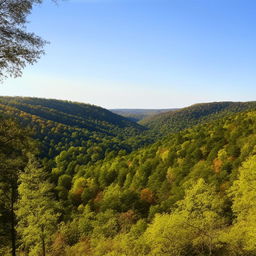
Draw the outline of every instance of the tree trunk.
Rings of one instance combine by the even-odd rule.
[[[46,256],[45,241],[43,237],[42,242],[42,244],[43,256]]]
[[[42,235],[42,256],[46,256],[45,240],[44,233],[44,228],[42,225],[41,229]]]
[[[12,256],[16,256],[16,236],[15,223],[16,225],[15,220],[14,206],[15,198],[15,191],[14,187],[12,187],[11,194],[11,234],[12,250]]]

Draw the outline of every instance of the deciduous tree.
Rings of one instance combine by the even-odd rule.
[[[14,206],[17,199],[17,186],[18,172],[24,168],[26,164],[27,160],[26,154],[29,148],[31,149],[33,148],[27,135],[28,133],[25,129],[21,129],[17,123],[11,120],[0,118],[0,242],[0,255],[2,247],[12,248],[12,255],[15,256],[16,254],[16,233],[15,228],[16,222],[16,218],[14,210]]]
[[[4,78],[9,76],[14,77],[20,76],[24,67],[28,64],[32,64],[36,62],[43,52],[43,48],[42,48],[45,43],[45,41],[40,38],[33,33],[27,31],[26,27],[27,21],[27,17],[30,13],[32,9],[33,5],[41,3],[41,0],[0,0],[0,81]]]
[[[21,237],[22,245],[23,249],[28,252],[29,255],[46,255],[47,248],[56,228],[58,216],[56,212],[57,206],[53,199],[52,191],[53,187],[47,179],[47,175],[43,169],[39,167],[35,159],[31,158],[29,161],[28,165],[23,173],[21,173],[19,178],[20,184],[18,188],[19,196],[17,215],[19,220],[17,229]]]

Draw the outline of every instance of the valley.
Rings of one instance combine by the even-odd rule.
[[[11,232],[11,227],[16,224],[9,217],[17,213],[17,232],[27,232],[26,238],[41,244],[40,225],[45,225],[44,235],[48,254],[53,255],[208,255],[234,255],[246,255],[252,253],[253,247],[248,247],[253,241],[251,236],[244,238],[254,223],[255,202],[245,198],[250,198],[256,193],[254,180],[256,137],[256,102],[217,102],[200,104],[147,117],[137,123],[99,107],[75,102],[23,97],[0,97],[0,113],[3,124],[0,128],[1,152],[1,178],[0,195],[2,199],[0,207],[2,214],[0,219],[1,253],[11,249],[11,242],[15,233]],[[12,196],[11,204],[17,202],[17,210],[10,208],[5,196]],[[31,215],[31,208],[38,212],[39,206],[42,214],[39,219]],[[31,255],[38,249],[34,244],[27,242]],[[166,237],[172,237],[175,244],[169,243]],[[24,249],[18,248],[17,255],[22,255]],[[244,206],[248,209],[245,217],[243,210]],[[33,228],[38,235],[31,236]],[[240,242],[239,250],[233,247]],[[30,193],[31,199],[26,201]]]

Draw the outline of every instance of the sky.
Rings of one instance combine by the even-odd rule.
[[[21,78],[7,79],[0,87],[0,94],[12,96],[28,96],[61,99],[76,101],[98,105],[107,108],[169,108],[182,107],[201,102],[224,101],[247,101],[256,100],[256,0],[67,0],[55,2],[46,0],[42,4],[35,7],[29,17],[28,31],[35,32],[50,43],[44,48],[46,53],[35,65],[26,67]]]

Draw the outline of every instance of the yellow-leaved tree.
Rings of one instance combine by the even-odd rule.
[[[227,229],[224,235],[224,240],[229,246],[229,251],[231,255],[233,251],[236,252],[236,255],[256,255],[256,156],[254,155],[244,162],[242,166],[240,167],[238,180],[235,181],[230,189],[229,194],[233,202],[232,207],[233,212],[235,216],[233,224],[231,228]]]
[[[223,205],[223,201],[216,191],[214,187],[207,184],[203,179],[199,179],[194,186],[186,190],[184,199],[177,203],[177,207],[171,214],[157,215],[154,220],[145,233],[145,239],[151,250],[151,255],[181,256],[182,255],[214,255],[214,253],[218,251],[221,246],[218,239],[219,233],[219,228],[223,225],[224,221],[222,213]]]

